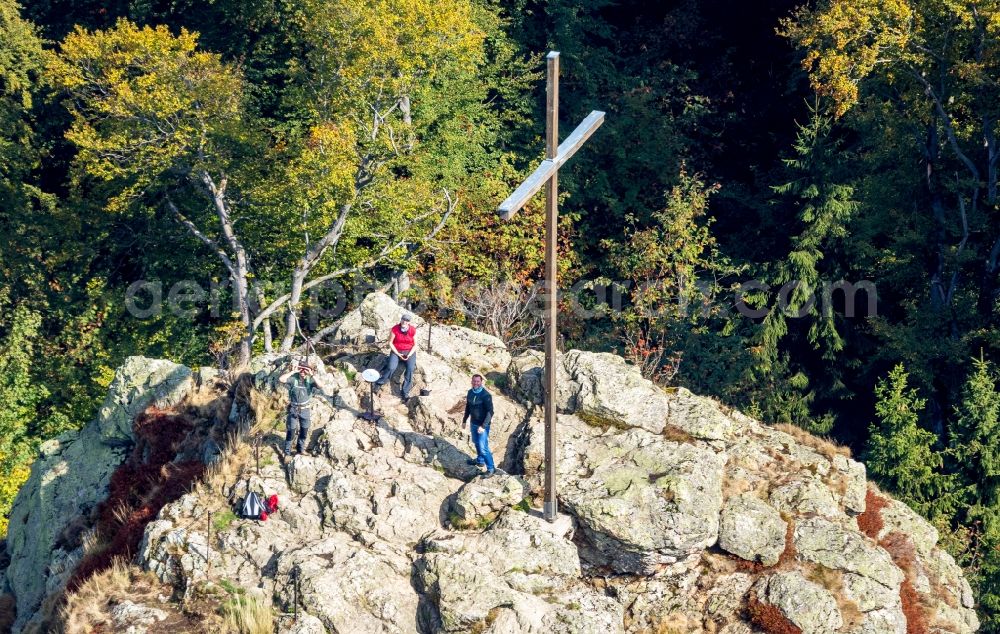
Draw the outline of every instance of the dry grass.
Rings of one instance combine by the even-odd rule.
[[[693,444],[697,442],[696,438],[686,431],[672,424],[666,424],[662,432],[665,439],[673,442],[687,444]]]
[[[700,623],[692,622],[688,615],[682,612],[676,611],[672,611],[658,617],[653,623],[652,627],[647,629],[649,634],[687,634],[701,630]]]
[[[233,434],[225,444],[225,448],[218,461],[207,468],[202,479],[196,486],[196,492],[200,494],[206,492],[225,498],[228,490],[242,477],[245,467],[252,462],[252,449],[248,444],[238,442]]]
[[[73,593],[67,595],[65,603],[59,614],[66,634],[80,634],[93,631],[96,627],[110,622],[110,605],[125,598],[132,598],[136,593],[132,587],[132,577],[129,568],[122,558],[116,557],[107,569],[90,577]]]
[[[260,598],[250,595],[237,595],[223,605],[222,609],[226,631],[241,634],[272,634],[274,629],[275,611],[270,603]]]
[[[851,451],[849,447],[841,445],[830,440],[814,435],[803,429],[797,426],[785,423],[772,425],[773,428],[788,434],[801,444],[810,448],[832,461],[836,455],[840,455],[851,459]]]
[[[266,433],[274,429],[281,420],[286,408],[287,398],[282,390],[277,390],[273,392],[267,392],[251,387],[247,391],[246,402],[255,416],[253,433]]]
[[[878,536],[884,527],[884,523],[880,511],[890,503],[887,499],[877,494],[873,488],[868,488],[866,494],[865,507],[865,511],[856,518],[857,523],[859,530],[874,540],[878,542]]]
[[[225,384],[214,381],[210,384],[201,386],[189,393],[178,408],[195,417],[206,421],[221,422],[228,420],[232,404],[232,399]]]
[[[828,478],[824,479],[824,483],[836,493],[838,498],[842,500],[847,495],[850,482],[850,478],[845,474],[834,470]]]
[[[501,607],[495,607],[490,610],[485,618],[472,624],[469,630],[470,634],[481,634],[489,630],[501,613]]]
[[[727,500],[731,498],[754,490],[753,485],[744,478],[730,476],[728,469],[724,475],[722,490],[723,499]]]

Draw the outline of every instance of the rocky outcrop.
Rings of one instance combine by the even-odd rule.
[[[15,631],[24,626],[46,596],[59,590],[71,574],[83,551],[79,538],[86,526],[80,523],[106,497],[111,476],[133,443],[132,420],[149,406],[168,407],[176,405],[194,386],[191,369],[166,361],[131,356],[116,372],[107,397],[94,420],[79,431],[68,432],[42,445],[28,480],[19,492],[11,512],[7,546],[10,562],[5,574],[6,586],[16,598],[18,616]]]
[[[327,395],[316,406],[308,455],[282,455],[284,393],[275,383],[288,358],[275,354],[256,358],[251,367],[254,402],[235,403],[230,419],[238,429],[264,428],[260,462],[237,464],[235,474],[167,505],[147,528],[136,561],[187,596],[226,581],[290,610],[297,600],[300,621],[280,620],[281,632],[669,632],[758,633],[776,625],[809,633],[902,634],[908,625],[901,598],[906,587],[917,593],[922,617],[935,632],[968,633],[978,628],[970,588],[952,559],[938,547],[936,530],[905,506],[893,501],[882,509],[882,533],[867,536],[856,521],[867,506],[864,466],[817,440],[780,431],[683,389],[662,390],[616,356],[569,350],[559,358],[557,475],[561,516],[550,524],[538,512],[544,462],[540,355],[533,351],[512,358],[500,340],[465,328],[427,324],[418,318],[417,373],[412,398],[404,405],[386,389],[373,405],[384,415],[376,425],[357,417],[370,403],[360,370],[382,367],[384,338],[403,310],[383,294],[373,294],[344,319],[333,338],[341,352],[319,367],[318,380]],[[489,438],[502,473],[484,481],[467,461],[474,452],[460,418],[471,373],[484,374],[497,409]],[[263,522],[224,515],[250,490],[279,496],[279,511]],[[32,477],[40,482],[59,477],[58,463],[42,459]],[[81,433],[129,429],[124,422],[90,426]],[[50,570],[60,564],[38,553],[36,559]],[[164,398],[154,383],[149,383],[150,400]],[[905,561],[898,552],[899,536],[907,543]]]

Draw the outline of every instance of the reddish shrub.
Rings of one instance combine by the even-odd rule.
[[[90,576],[107,568],[115,557],[122,557],[128,560],[134,556],[147,524],[152,521],[163,507],[187,492],[192,482],[204,473],[204,465],[199,462],[171,463],[180,445],[193,428],[193,422],[187,417],[173,412],[151,408],[136,418],[133,426],[136,443],[131,453],[112,475],[107,499],[98,506],[97,532],[100,540],[106,544],[104,548],[85,557],[79,564],[67,585],[69,590],[75,590]]]
[[[890,555],[893,561],[904,573],[905,577],[900,588],[900,595],[902,606],[902,610],[906,618],[907,628],[907,634],[926,634],[929,630],[927,612],[913,584],[913,580],[916,575],[916,551],[911,539],[906,535],[897,531],[892,531],[883,538],[879,543]]]
[[[911,581],[907,578],[902,583],[900,589],[900,595],[902,606],[902,610],[906,619],[907,629],[907,634],[926,634],[929,632],[927,614]]]
[[[785,548],[779,557],[779,560],[776,566],[782,566],[794,562],[797,553],[794,544],[794,534],[795,524],[794,519],[788,519],[786,522]]]
[[[889,553],[893,561],[904,573],[908,577],[914,576],[916,563],[916,554],[914,545],[908,536],[898,531],[892,531],[885,536],[878,544]]]
[[[802,630],[783,615],[779,609],[773,606],[762,603],[752,594],[748,603],[748,610],[751,621],[760,628],[769,634],[802,634]]]
[[[881,516],[881,510],[888,505],[888,500],[875,493],[872,489],[868,489],[866,495],[866,507],[864,512],[860,515],[856,519],[859,530],[874,540],[878,540],[878,535],[884,527],[884,523]]]

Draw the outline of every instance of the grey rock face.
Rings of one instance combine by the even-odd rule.
[[[192,372],[187,368],[164,360],[130,357],[116,372],[108,394],[95,419],[77,432],[70,432],[43,444],[28,480],[19,492],[11,511],[7,550],[11,559],[5,577],[17,601],[18,616],[14,631],[23,628],[47,594],[58,591],[68,578],[83,552],[64,531],[75,521],[106,498],[111,475],[121,463],[134,440],[132,433],[132,420],[150,405],[169,407],[179,402],[193,386]]]
[[[289,355],[265,354],[250,364],[259,413],[237,403],[230,420],[244,432],[256,413],[275,424],[261,447],[260,471],[252,464],[216,490],[189,494],[166,506],[146,529],[136,561],[189,597],[210,580],[229,579],[289,612],[298,597],[299,623],[279,618],[278,632],[477,632],[493,634],[655,632],[763,634],[746,616],[752,598],[808,633],[901,634],[907,629],[899,595],[904,574],[886,550],[857,530],[856,515],[865,510],[865,467],[804,437],[770,427],[683,389],[662,390],[613,355],[568,351],[557,366],[559,519],[551,524],[540,517],[544,449],[540,386],[541,354],[531,351],[512,359],[501,341],[465,328],[434,325],[429,350],[421,340],[413,395],[422,388],[431,392],[401,405],[393,395],[398,378],[374,403],[385,416],[375,425],[356,417],[369,404],[367,387],[355,373],[384,361],[384,338],[403,310],[385,295],[373,294],[345,319],[334,338],[347,353],[320,367],[316,378],[329,396],[315,404],[309,457],[282,454],[285,393],[276,383]],[[108,476],[124,455],[132,418],[149,403],[171,404],[182,398],[191,380],[187,369],[164,362],[132,360],[122,368],[98,419],[80,432],[45,445],[11,519],[11,565],[5,575],[17,598],[22,627],[40,601],[70,574],[80,553],[58,545],[60,517],[86,509],[102,499]],[[953,559],[941,550],[931,525],[894,501],[883,512],[885,531],[907,534],[916,556],[910,580],[932,620],[959,634],[978,628],[971,589]],[[497,409],[489,439],[499,467],[512,474],[481,481],[466,461],[475,454],[461,420],[470,374],[483,373]],[[238,518],[207,533],[208,515],[236,505],[250,489],[279,497],[280,509],[265,522]],[[137,616],[123,628],[144,627]],[[199,373],[201,384],[214,380],[211,373]],[[524,512],[524,498],[536,507]]]
[[[720,524],[719,545],[723,549],[749,561],[758,561],[768,566],[776,564],[785,548],[785,543],[787,524],[773,507],[751,495],[741,495],[730,498],[723,507]]]
[[[794,544],[799,558],[834,569],[852,572],[879,583],[897,593],[905,575],[895,564],[888,553],[865,537],[862,533],[845,528],[841,525],[822,518],[817,517],[803,520],[797,523],[794,532]]]

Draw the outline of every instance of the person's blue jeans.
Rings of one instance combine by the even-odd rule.
[[[412,386],[413,373],[415,369],[416,359],[415,351],[412,351],[405,363],[405,370],[404,381],[401,388],[401,396],[406,399]],[[395,373],[401,360],[395,353],[390,353],[387,365],[380,378],[376,383],[376,387],[380,387],[391,380],[392,375]]]
[[[478,433],[479,424],[471,423],[471,432],[473,440],[477,453],[476,462],[481,465],[485,464],[488,472],[493,472],[495,468],[493,456],[490,450],[488,442],[489,426],[484,427],[483,433]]]

